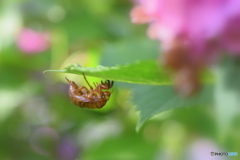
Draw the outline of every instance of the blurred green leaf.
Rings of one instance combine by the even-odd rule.
[[[138,61],[138,62],[127,65],[121,65],[114,67],[109,67],[99,66],[96,68],[86,67],[88,68],[82,67],[79,65],[71,65],[67,67],[63,70],[47,70],[43,73],[48,72],[52,72],[69,73],[81,75],[84,73],[85,75],[90,76],[117,81],[130,83],[147,84],[156,85],[171,84],[171,79],[166,72],[163,67],[158,66],[157,62],[154,60],[150,60],[146,61]]]
[[[239,113],[240,101],[239,97],[240,93],[239,88],[240,90],[240,77],[239,73],[240,69],[240,59],[239,59],[235,57],[225,56],[220,63],[215,69],[214,72],[217,78],[216,77],[215,92],[215,98],[216,110],[218,129],[218,135],[221,141],[225,141],[229,133],[233,130],[233,126],[232,125],[235,117],[238,117]]]
[[[133,89],[134,93],[133,100],[134,104],[136,104],[136,110],[140,111],[140,119],[136,127],[137,132],[145,122],[154,115],[167,110],[179,108],[184,107],[189,107],[212,104],[211,103],[213,100],[213,90],[212,86],[208,85],[204,86],[199,94],[194,97],[188,98],[184,98],[177,95],[174,91],[173,86],[169,85],[156,86],[146,85],[136,85]]]
[[[157,60],[159,56],[159,46],[158,42],[149,40],[145,37],[139,36],[141,37],[130,37],[113,42],[105,43],[102,48],[102,53],[103,53],[101,61],[101,65],[108,66],[113,66],[117,64],[123,65],[129,63],[133,63],[140,60]]]
[[[82,158],[85,160],[141,160],[154,159],[155,155],[157,151],[157,147],[158,143],[150,143],[147,141],[142,141],[142,136],[141,134],[137,134],[134,132],[128,132],[128,134],[124,134],[119,137],[113,137],[109,136],[104,142],[99,145],[92,146],[91,148],[92,149],[85,152],[84,153]]]

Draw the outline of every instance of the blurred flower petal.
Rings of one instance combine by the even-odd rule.
[[[42,52],[48,49],[49,47],[49,40],[48,35],[47,33],[43,33],[37,32],[33,30],[29,29],[24,29],[20,32],[19,36],[17,40],[17,45],[21,51],[31,54],[36,53]]]

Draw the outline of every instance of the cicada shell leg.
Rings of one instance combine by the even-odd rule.
[[[65,78],[68,82],[74,89],[78,89],[79,88],[77,84],[73,81],[72,81],[65,77]]]
[[[84,78],[91,90],[93,90],[93,88],[89,83],[84,73],[82,73]]]

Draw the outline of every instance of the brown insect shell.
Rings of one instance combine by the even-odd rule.
[[[110,80],[106,80],[105,82],[101,81],[101,85],[100,83],[96,88],[99,90],[107,90],[111,88],[112,88],[112,87],[114,83],[114,81],[111,82]]]
[[[104,82],[101,82],[101,84],[97,85],[95,89],[93,89],[91,88],[90,90],[84,86],[80,87],[73,81],[69,80],[66,78],[70,85],[69,90],[69,96],[72,102],[73,103],[78,106],[84,108],[90,108],[94,109],[98,108],[102,108],[110,98],[111,92],[107,91],[103,91],[101,90],[106,90],[111,88],[112,87],[114,82],[113,81],[111,82],[108,80]]]

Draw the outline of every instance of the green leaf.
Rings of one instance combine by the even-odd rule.
[[[133,38],[128,37],[127,39],[122,39],[118,41],[104,44],[102,50],[102,54],[101,65],[108,66],[113,66],[117,64],[124,65],[124,64],[133,63],[140,60],[140,61],[145,60],[157,60],[159,56],[159,43],[156,41],[149,40],[148,38],[138,37],[131,37]]]
[[[238,125],[234,126],[235,121],[234,123],[236,117],[239,117],[240,98],[240,73],[239,75],[240,69],[240,59],[235,57],[229,56],[224,56],[224,57],[220,63],[215,69],[214,72],[217,78],[216,77],[215,92],[215,99],[217,123],[219,140],[223,143],[227,139],[230,134]]]
[[[149,60],[145,61],[138,61],[138,62],[126,65],[121,65],[114,67],[109,67],[99,66],[96,68],[88,67],[86,68],[79,65],[71,65],[67,67],[63,70],[47,70],[43,73],[48,72],[53,72],[68,73],[82,75],[83,73],[87,76],[91,76],[106,79],[110,79],[110,80],[123,82],[132,83],[144,84],[159,85],[172,84],[172,81],[164,67],[159,66],[155,60]]]
[[[133,101],[135,105],[136,103],[136,110],[141,112],[140,113],[140,119],[136,127],[137,132],[145,122],[154,115],[167,110],[179,108],[184,107],[188,107],[211,104],[213,100],[213,90],[212,86],[208,85],[204,86],[200,92],[199,94],[194,97],[190,98],[184,98],[177,95],[174,91],[173,86],[169,85],[158,86],[144,85],[136,85],[133,89],[134,94]]]
[[[169,74],[163,66],[158,65],[156,60],[143,60],[138,62],[125,65],[121,65],[114,67],[109,67],[99,66],[95,68],[88,67],[86,68],[79,65],[71,65],[67,67],[63,70],[49,70],[44,72],[53,72],[68,73],[82,75],[83,73],[87,76],[91,76],[116,81],[141,84],[159,85],[161,86],[154,86],[138,85],[137,87],[133,87],[133,91],[134,95],[133,101],[137,106],[136,110],[140,111],[140,119],[137,126],[138,131],[143,124],[143,123],[154,115],[163,111],[174,109],[182,107],[189,107],[199,105],[204,105],[209,103],[212,99],[212,88],[208,86],[203,88],[203,91],[193,98],[185,99],[176,95],[172,86],[172,80],[169,75]],[[209,76],[205,76],[206,81]]]

